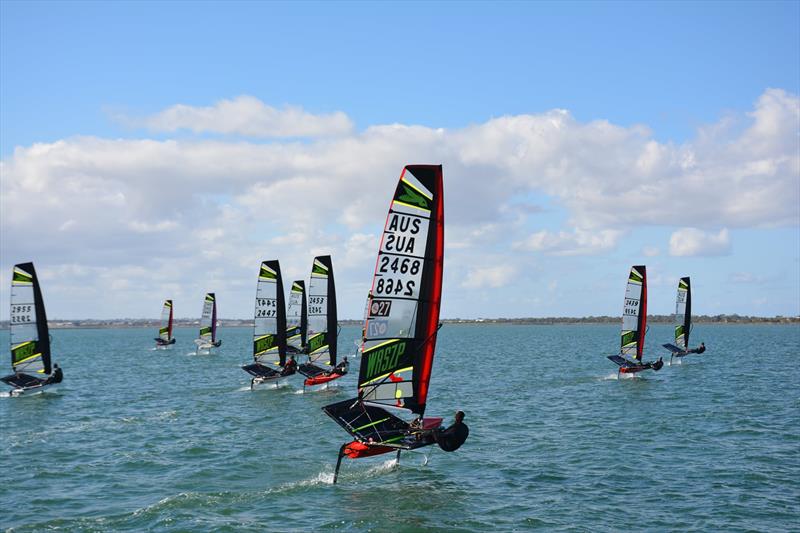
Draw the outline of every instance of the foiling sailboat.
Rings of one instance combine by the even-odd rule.
[[[15,396],[30,392],[37,392],[62,381],[63,375],[57,364],[51,367],[51,350],[49,333],[45,309],[38,279],[33,263],[29,262],[13,266],[11,287],[10,332],[11,365],[14,373],[0,379],[12,388],[10,395]]]
[[[175,344],[176,340],[172,335],[173,331],[173,303],[171,299],[166,299],[163,305],[161,317],[161,328],[160,326],[158,337],[155,338],[157,348],[165,348],[170,345]]]
[[[337,354],[338,328],[335,285],[332,261],[329,255],[314,257],[309,288],[309,304],[308,337],[306,350],[308,354],[308,361],[298,367],[298,371],[305,376],[304,387],[324,384],[339,378],[346,374],[348,369],[348,364],[346,360],[337,365]]]
[[[671,351],[670,365],[674,357],[682,358],[690,354],[702,354],[705,350],[705,346],[703,342],[698,348],[693,349],[689,349],[689,337],[692,329],[691,322],[691,285],[689,277],[684,277],[679,279],[676,301],[674,338],[675,342],[661,345]]]
[[[307,316],[307,302],[305,294],[305,285],[303,280],[297,280],[292,283],[287,311],[287,318],[286,322],[287,332],[287,353],[292,354],[301,354],[305,352],[308,319]]]
[[[662,359],[652,362],[643,362],[643,351],[645,344],[647,309],[647,283],[646,268],[643,264],[631,267],[626,289],[622,325],[620,354],[607,357],[619,366],[618,373],[631,374],[640,372],[647,369],[660,370],[663,365]]]
[[[252,376],[251,388],[263,383],[274,383],[294,373],[296,369],[286,361],[286,319],[284,295],[280,268],[278,260],[262,261],[259,274],[255,301],[253,347],[253,355],[254,363],[241,367]]]
[[[194,340],[197,347],[197,353],[204,352],[210,352],[211,349],[220,346],[222,341],[217,339],[216,335],[217,327],[217,309],[215,293],[207,293],[205,297],[200,323],[199,338]]]
[[[358,397],[324,406],[322,410],[351,435],[353,440],[341,446],[334,476],[335,483],[344,456],[354,459],[397,451],[398,460],[402,450],[411,450],[433,444],[433,431],[440,429],[442,418],[424,418],[437,336],[441,297],[443,262],[443,225],[442,166],[414,165],[404,167],[392,200],[381,240],[366,321],[358,382]]]

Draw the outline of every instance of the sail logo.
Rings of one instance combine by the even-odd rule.
[[[326,333],[321,333],[311,337],[308,341],[308,349],[309,353],[317,350],[323,347],[327,344],[326,339]]]
[[[396,200],[402,203],[430,211],[429,200],[417,192],[405,183],[401,183],[402,189],[402,193],[396,197]]]
[[[368,357],[367,364],[367,369],[365,375],[366,380],[370,380],[376,376],[398,368],[400,360],[406,349],[406,342],[398,340],[386,345],[380,346],[373,351],[366,352],[364,355]]]
[[[32,341],[24,343],[12,348],[12,358],[15,363],[17,363],[36,354],[36,343]]]
[[[254,340],[254,353],[258,354],[266,351],[273,347],[275,343],[275,335],[268,335]]]

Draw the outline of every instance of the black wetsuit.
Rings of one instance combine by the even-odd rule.
[[[469,429],[467,425],[462,422],[456,422],[446,429],[441,431],[434,431],[433,435],[434,439],[442,450],[449,452],[457,450],[466,440],[469,434]]]
[[[56,368],[52,375],[46,380],[47,385],[48,384],[53,384],[60,383],[63,379],[63,373],[61,369],[62,368]]]
[[[701,346],[695,349],[689,350],[689,352],[687,353],[702,354],[705,350],[706,349],[704,345],[701,345]]]

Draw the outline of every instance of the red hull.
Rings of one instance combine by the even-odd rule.
[[[330,375],[322,375],[316,376],[312,378],[306,378],[304,382],[305,386],[310,386],[322,384],[326,383],[339,378],[343,376],[343,374],[332,374]]]
[[[627,366],[629,367],[621,367],[619,370],[620,373],[636,373],[644,370],[648,368],[644,367],[633,367]]]
[[[394,451],[396,451],[395,448],[384,446],[370,446],[358,441],[353,441],[344,447],[344,454],[351,459],[374,456]]]

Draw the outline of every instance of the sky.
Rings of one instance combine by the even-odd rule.
[[[0,1],[0,320],[7,319],[11,268],[16,262],[35,261],[50,319],[159,317],[163,298],[173,298],[177,317],[200,317],[204,292],[216,292],[222,318],[251,318],[259,261],[279,258],[286,288],[293,279],[308,279],[314,255],[332,254],[340,318],[360,318],[374,269],[378,240],[396,182],[405,164],[444,165],[445,259],[442,318],[620,315],[629,266],[648,266],[650,313],[673,313],[678,277],[691,276],[695,314],[800,315],[800,2],[520,2],[498,3],[18,2]]]

